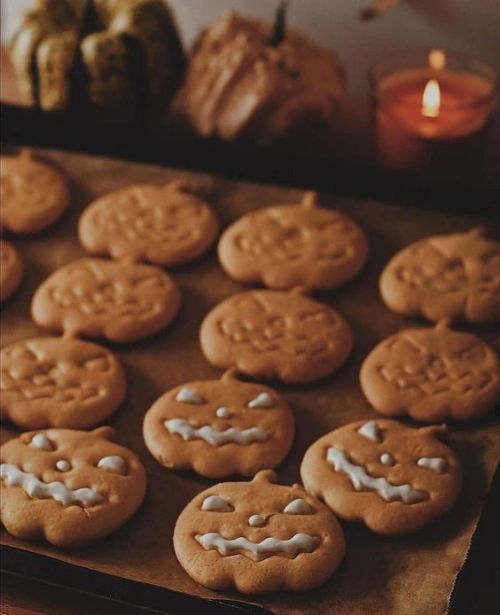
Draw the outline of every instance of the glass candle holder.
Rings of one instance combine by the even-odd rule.
[[[398,53],[376,64],[370,72],[375,137],[379,158],[388,167],[416,170],[430,170],[440,174],[444,172],[454,174],[481,164],[485,140],[485,132],[498,104],[498,78],[496,72],[485,63],[461,54],[435,49]]]

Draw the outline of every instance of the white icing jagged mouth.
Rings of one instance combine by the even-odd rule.
[[[269,435],[265,430],[259,427],[253,427],[242,430],[232,427],[225,430],[218,431],[207,425],[197,428],[193,427],[189,422],[184,419],[171,419],[164,422],[166,429],[172,434],[178,434],[185,440],[201,439],[214,446],[219,446],[228,443],[234,443],[246,445],[256,442],[262,442],[268,439]]]
[[[253,542],[244,537],[240,537],[233,539],[226,539],[218,533],[213,532],[195,536],[195,538],[205,550],[217,550],[220,555],[225,556],[239,554],[255,559],[260,560],[274,555],[294,558],[301,553],[310,553],[314,551],[321,542],[321,538],[303,533],[298,533],[286,540],[282,540],[271,537],[266,538],[259,542]]]
[[[360,491],[366,490],[375,492],[386,501],[390,502],[399,500],[406,504],[413,504],[429,499],[429,493],[414,489],[410,484],[396,485],[391,484],[385,477],[374,477],[367,473],[364,467],[352,463],[347,457],[344,452],[335,447],[330,447],[327,452],[327,462],[334,466],[335,471],[345,473],[349,478],[355,490]]]
[[[51,498],[65,507],[72,505],[77,505],[85,507],[89,507],[101,503],[105,498],[99,493],[92,489],[87,487],[72,490],[68,488],[60,481],[45,483],[32,473],[25,472],[12,464],[2,463],[0,466],[0,476],[8,486],[18,486],[22,487],[26,494],[35,499],[47,499]]]

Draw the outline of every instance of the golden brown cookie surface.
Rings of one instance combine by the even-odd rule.
[[[24,269],[22,259],[19,253],[12,244],[0,239],[0,302],[8,299],[17,289],[22,279]]]
[[[377,419],[350,423],[325,435],[310,446],[305,455],[301,467],[301,477],[307,491],[322,499],[339,517],[354,521],[363,521],[372,531],[385,535],[395,535],[413,532],[450,510],[458,498],[461,487],[461,472],[459,460],[452,450],[436,438],[444,432],[442,426],[413,429],[398,422],[385,419]]]
[[[1,226],[15,233],[22,234],[34,233],[43,230],[56,222],[68,208],[71,196],[68,181],[61,172],[49,164],[36,160],[30,150],[24,150],[17,156],[1,156]]]
[[[8,532],[23,540],[38,540],[42,538],[59,547],[74,547],[90,543],[115,531],[133,515],[141,504],[145,493],[146,481],[144,469],[139,459],[133,452],[110,440],[114,431],[109,427],[102,427],[90,432],[62,429],[53,429],[25,433],[3,445],[0,450],[2,489],[1,520]]]
[[[46,279],[35,293],[32,304],[32,316],[38,324],[50,330],[59,332],[64,331],[91,337],[102,337],[119,342],[130,342],[149,336],[163,329],[175,316],[180,306],[180,290],[172,277],[155,267],[144,265],[109,261],[95,258],[86,258],[65,265]]]
[[[411,329],[402,331],[384,340],[372,350],[363,363],[360,374],[361,385],[366,396],[374,408],[381,413],[390,416],[408,415],[417,420],[436,422],[449,419],[470,420],[480,416],[492,408],[500,399],[500,362],[494,351],[474,334],[450,330],[443,321],[436,327],[429,329]]]
[[[268,288],[285,290],[300,286],[312,289],[323,289],[336,287],[346,282],[358,273],[366,261],[368,250],[366,239],[360,228],[349,218],[339,212],[318,207],[315,193],[307,193],[300,205],[278,205],[250,212],[235,222],[223,233],[218,246],[219,261],[226,272],[235,279],[246,283],[261,282]]]
[[[198,474],[212,478],[220,478],[238,474],[245,476],[252,476],[262,469],[275,467],[284,459],[292,444],[294,433],[294,421],[293,414],[285,399],[276,391],[264,385],[242,382],[229,373],[220,380],[190,382],[172,389],[155,402],[146,414],[143,426],[144,439],[149,450],[160,463],[171,469],[194,469]]]
[[[241,372],[257,378],[271,379],[277,378],[289,383],[304,383],[319,379],[336,370],[346,359],[352,349],[352,334],[349,326],[339,314],[327,305],[313,300],[297,292],[263,291],[244,292],[228,298],[212,309],[203,321],[200,332],[200,340],[203,352],[212,365],[222,368],[236,367]]]
[[[434,322],[444,318],[461,319],[475,323],[500,321],[500,243],[483,237],[484,229],[478,228],[462,233],[429,237],[408,246],[395,255],[385,267],[380,280],[380,290],[384,301],[390,309],[398,313],[410,316],[422,315]]]
[[[215,239],[218,229],[218,221],[210,206],[190,192],[181,181],[174,181],[164,186],[144,185],[131,186],[109,193],[93,202],[84,212],[79,222],[79,238],[86,250],[94,254],[108,254],[116,259],[127,258],[138,261],[148,261],[157,265],[170,266],[181,264],[197,258],[207,250]]]
[[[298,485],[289,486],[277,485],[274,471],[261,471],[251,482],[230,482],[217,484],[200,493],[190,502],[179,516],[174,531],[174,546],[176,555],[183,568],[198,583],[215,590],[236,589],[245,594],[263,594],[281,590],[302,591],[318,586],[333,574],[344,556],[345,544],[341,526],[328,508]]]
[[[99,345],[71,338],[35,338],[14,343],[1,350],[1,414],[22,429],[41,429],[49,427],[84,429],[93,427],[114,412],[124,399],[126,387],[125,376],[120,363],[111,352]]]

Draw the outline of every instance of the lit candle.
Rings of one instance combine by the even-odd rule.
[[[497,104],[497,78],[493,70],[482,63],[436,49],[425,55],[415,53],[398,56],[375,67],[372,74],[375,103],[375,126],[378,151],[383,162],[389,166],[410,169],[420,169],[429,167],[438,172],[445,170],[458,171],[457,167],[470,166],[471,156],[479,161],[482,142],[481,134]]]

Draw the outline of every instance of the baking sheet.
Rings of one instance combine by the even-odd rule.
[[[138,452],[148,472],[148,492],[142,509],[126,526],[105,540],[87,548],[64,552],[44,545],[20,542],[2,531],[2,543],[117,576],[208,598],[246,599],[239,594],[210,592],[193,582],[178,564],[173,553],[172,531],[177,516],[192,496],[212,483],[193,474],[168,472],[151,458],[141,438],[142,415],[165,390],[189,380],[217,378],[221,373],[204,360],[198,344],[198,328],[207,310],[226,297],[244,289],[222,273],[213,251],[192,264],[172,270],[182,287],[184,301],[180,315],[168,330],[142,342],[124,346],[109,345],[123,361],[129,383],[126,403],[109,422],[116,428],[118,441]],[[446,517],[414,535],[396,539],[379,538],[361,526],[346,524],[347,556],[339,571],[322,588],[302,594],[282,594],[250,599],[278,614],[313,613],[402,613],[409,615],[443,613],[456,575],[462,563],[500,452],[500,429],[492,416],[470,425],[451,428],[450,441],[462,460],[464,472],[464,492],[455,510]],[[484,223],[495,237],[500,235],[500,223],[469,216],[442,213],[322,195],[321,204],[342,210],[356,219],[367,232],[372,252],[367,266],[358,278],[343,288],[317,295],[345,315],[355,331],[355,350],[348,363],[329,379],[303,387],[275,387],[284,392],[295,410],[297,434],[291,453],[278,470],[280,483],[298,482],[298,469],[305,450],[317,437],[345,423],[374,416],[358,385],[358,370],[363,357],[379,340],[415,322],[388,312],[378,296],[377,283],[381,267],[398,248],[427,235],[466,229]],[[84,255],[76,236],[77,221],[82,208],[91,200],[108,191],[136,182],[162,183],[181,176],[212,202],[224,225],[251,209],[275,203],[297,202],[304,192],[299,190],[237,182],[201,174],[75,154],[40,150],[40,155],[64,169],[74,182],[75,203],[69,215],[52,229],[33,238],[12,239],[25,258],[27,272],[21,290],[3,306],[2,345],[43,333],[30,319],[30,299],[37,287],[53,270]],[[491,326],[474,329],[499,352],[500,331]],[[14,436],[15,430],[1,429],[3,438]]]

